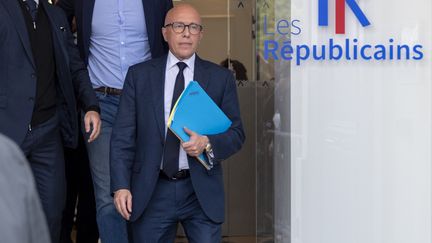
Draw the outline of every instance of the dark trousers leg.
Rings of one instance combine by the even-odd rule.
[[[75,157],[75,150],[66,148],[65,149],[64,153],[65,157],[65,163],[66,185],[66,202],[65,207],[63,213],[61,233],[61,243],[72,243],[71,234],[74,223],[75,215],[75,211],[78,193],[77,180],[79,179],[76,177],[77,173],[77,169]]]
[[[48,227],[51,235],[52,243],[57,243],[60,239],[60,228],[65,199],[65,176],[64,167],[63,148],[59,130],[57,117],[55,117],[29,131],[21,147],[26,155],[35,178],[37,188],[45,215],[47,219]]]
[[[182,223],[190,243],[221,243],[221,224],[215,223],[208,218],[203,211],[195,194],[190,178],[176,181],[170,181],[159,178],[151,199],[146,209],[141,217],[136,221],[131,223],[134,242],[157,243],[173,243],[175,238],[178,223]]]
[[[173,243],[175,238],[178,221],[176,214],[175,185],[163,179],[159,179],[157,183],[151,199],[146,209],[141,217],[136,221],[131,223],[133,239],[133,243],[138,243],[142,242],[149,243]]]
[[[221,232],[221,224],[215,223],[210,220],[204,213],[201,208],[197,208],[195,214],[190,216],[186,218],[181,222],[187,236],[189,243],[200,243],[204,242],[213,243],[218,243],[222,242]]]
[[[190,179],[184,180],[183,185],[177,182],[177,193],[182,195],[178,197],[179,204],[183,206],[177,210],[177,214],[179,215],[179,219],[185,231],[189,243],[200,243],[204,242],[209,243],[219,243],[222,241],[221,232],[221,223],[216,223],[209,219],[203,210],[197,198],[193,188],[192,183]]]
[[[81,163],[79,163],[78,184],[78,193],[77,216],[76,222],[77,228],[77,236],[76,243],[98,243],[99,235],[96,218],[96,212],[95,197],[93,187],[93,183],[90,171],[89,162],[86,148],[82,136],[80,137],[79,153],[81,157]]]
[[[71,233],[74,223],[76,226],[77,233],[76,236],[76,243],[97,243],[99,237],[96,220],[96,214],[95,201],[93,189],[93,185],[90,172],[87,152],[82,138],[80,135],[77,149],[71,149],[65,148],[66,177],[67,183],[67,190],[66,205],[63,214],[61,237],[63,243],[72,243],[71,237]],[[76,222],[73,221],[76,216]]]

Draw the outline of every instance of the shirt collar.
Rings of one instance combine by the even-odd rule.
[[[169,51],[167,61],[167,69],[170,69],[177,65],[178,62],[184,62],[187,66],[187,67],[191,69],[192,73],[194,72],[194,67],[196,55],[195,52],[190,58],[186,59],[180,61],[178,58],[173,55],[171,51]]]
[[[36,3],[38,7],[39,5],[39,0],[34,0]],[[23,0],[24,3],[26,0]]]

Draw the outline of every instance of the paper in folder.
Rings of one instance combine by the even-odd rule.
[[[182,129],[185,127],[201,135],[212,135],[224,132],[230,127],[232,122],[230,120],[201,87],[198,82],[192,80],[180,96],[174,106],[169,117],[167,127],[183,142],[189,141],[189,135]],[[209,161],[205,153],[198,155],[198,159],[207,170],[211,169],[212,165]]]

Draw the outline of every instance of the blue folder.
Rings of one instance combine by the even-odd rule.
[[[192,80],[179,97],[172,110],[168,122],[167,127],[183,142],[189,141],[189,137],[183,128],[185,127],[201,135],[212,135],[222,133],[228,130],[232,123],[230,120],[201,87],[198,82]],[[202,163],[205,168],[209,170],[212,166],[209,162],[207,156],[203,154],[198,156],[198,160]]]

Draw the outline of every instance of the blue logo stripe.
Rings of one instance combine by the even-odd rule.
[[[328,0],[319,0],[319,7],[318,5],[319,13],[319,26],[328,26]]]
[[[356,0],[346,0],[346,2],[358,19],[362,25],[364,27],[370,25],[370,23],[366,16],[362,11],[358,5],[355,1]]]

